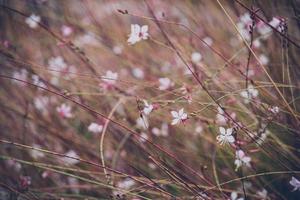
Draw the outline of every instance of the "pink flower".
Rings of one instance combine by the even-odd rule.
[[[56,109],[58,113],[59,113],[61,117],[66,118],[72,118],[73,116],[71,112],[71,108],[70,106],[63,103],[64,104],[60,104],[62,105],[56,108]]]
[[[250,165],[251,158],[248,156],[246,156],[243,150],[237,150],[236,153],[236,158],[235,162],[234,162],[236,166],[236,170],[244,164],[245,165],[249,167]]]
[[[73,30],[70,26],[64,25],[61,27],[61,31],[63,35],[63,36],[67,37],[71,35],[73,31]]]

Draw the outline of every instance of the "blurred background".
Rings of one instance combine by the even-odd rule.
[[[0,0],[0,149],[0,199],[213,199],[228,199],[232,200],[253,199],[300,199],[299,153],[300,117],[299,63],[300,43],[300,2],[295,0],[267,0],[263,1],[229,0],[203,1],[118,0]]]

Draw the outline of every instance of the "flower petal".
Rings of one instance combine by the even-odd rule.
[[[226,133],[225,128],[223,127],[219,127],[219,130],[222,135],[225,135]]]
[[[235,140],[233,136],[227,136],[227,139],[229,143],[234,143]]]
[[[171,113],[174,118],[178,118],[179,116],[177,112],[175,111],[171,111]]]

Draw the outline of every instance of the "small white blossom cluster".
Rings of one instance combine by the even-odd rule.
[[[48,61],[49,70],[50,70],[52,74],[51,83],[54,85],[59,85],[59,78],[60,76],[66,79],[69,79],[73,77],[77,70],[76,70],[75,66],[71,65],[69,65],[65,62],[64,58],[60,56],[55,56],[57,57],[51,57]]]
[[[28,71],[26,69],[22,69],[19,71],[14,71],[12,76],[14,77],[12,78],[19,79],[19,80],[14,80],[12,81],[15,83],[21,86],[25,86],[27,84],[25,83],[24,83],[20,81],[18,81],[20,80],[24,81],[29,81],[28,78]],[[37,86],[42,87],[46,87],[46,85],[41,81],[39,76],[34,74],[30,77],[32,78],[32,83]]]
[[[61,56],[56,56],[58,57],[52,57],[48,60],[48,64],[51,70],[53,70],[52,73],[57,74],[57,72],[59,72],[65,70],[67,67],[67,65],[64,60]]]
[[[252,26],[252,21],[250,13],[246,12],[245,14],[241,15],[237,24],[238,29],[242,36],[248,41],[251,39],[250,30],[250,26]],[[253,27],[253,29],[256,28],[257,31],[262,37],[264,39],[268,38],[272,32],[272,28],[268,25],[263,22],[264,21],[259,20],[258,22],[255,22],[255,27]],[[280,31],[280,25],[282,21],[283,20],[278,17],[273,17],[271,21],[269,21],[269,24],[273,27]],[[258,42],[260,41],[257,41],[255,45],[254,43],[254,46],[258,46],[259,45]]]
[[[114,88],[117,82],[118,78],[118,76],[119,76],[117,72],[113,72],[110,70],[106,71],[106,74],[102,77],[102,81],[103,81],[100,85],[103,89],[108,90]]]

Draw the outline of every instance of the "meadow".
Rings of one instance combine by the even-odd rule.
[[[244,200],[300,200],[300,69],[299,65],[300,41],[300,2],[295,0],[173,0],[23,0],[0,0],[0,200],[23,200],[50,199],[65,200],[78,199],[87,200],[106,199],[131,200],[154,199]]]

